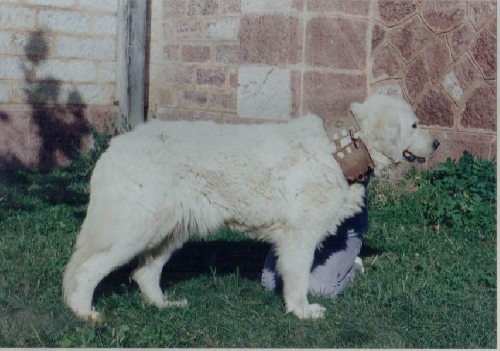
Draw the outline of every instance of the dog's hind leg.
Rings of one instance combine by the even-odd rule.
[[[112,196],[104,196],[103,200],[92,202],[89,206],[88,213],[78,237],[74,252],[64,274],[63,285],[64,299],[74,313],[82,318],[98,319],[98,313],[92,310],[92,301],[94,290],[102,279],[115,269],[125,264],[146,249],[149,242],[155,234],[155,230],[152,226],[148,228],[144,225],[152,215],[142,209],[126,201],[121,201],[121,207],[115,204],[119,202]]]
[[[318,304],[309,304],[307,297],[309,282],[310,271],[314,256],[314,253],[317,243],[312,240],[303,240],[308,236],[292,235],[287,237],[285,242],[279,243],[277,250],[278,257],[277,268],[283,279],[283,292],[287,313],[291,312],[303,319],[311,319],[322,318],[326,309]]]
[[[156,248],[144,254],[141,258],[140,266],[132,273],[132,277],[139,287],[144,298],[159,308],[170,307],[183,307],[187,306],[187,300],[170,301],[165,298],[160,286],[160,282],[162,270],[167,261],[169,260],[174,251],[181,247],[185,240],[186,239],[177,239],[176,241],[170,240]]]
[[[73,255],[66,269],[64,277],[64,297],[66,302],[76,315],[82,318],[97,321],[100,314],[92,309],[92,300],[94,291],[100,281],[112,271],[116,268],[125,264],[141,251],[131,246],[124,247],[118,244],[113,246],[108,250],[89,253],[85,248],[77,249]]]

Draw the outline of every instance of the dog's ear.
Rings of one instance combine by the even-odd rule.
[[[366,117],[362,106],[362,103],[354,102],[349,105],[349,109],[353,114],[355,118],[359,121],[360,121]]]

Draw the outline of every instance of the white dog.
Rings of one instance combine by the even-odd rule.
[[[132,274],[144,297],[159,308],[186,305],[185,301],[168,301],[159,285],[162,268],[174,251],[182,246],[192,235],[207,236],[225,225],[254,237],[274,244],[279,258],[277,268],[283,278],[285,309],[301,318],[320,318],[326,309],[317,304],[309,304],[307,297],[309,274],[315,248],[342,221],[358,212],[363,204],[364,189],[361,185],[348,183],[332,154],[334,148],[319,117],[308,115],[283,124],[239,125],[224,125],[211,122],[170,122],[152,121],[112,140],[109,149],[101,156],[92,175],[90,201],[85,219],[78,237],[74,253],[66,269],[64,279],[64,298],[75,314],[83,318],[97,319],[99,315],[91,306],[94,288],[110,272],[139,255],[142,263]],[[429,133],[419,128],[414,114],[407,103],[385,96],[373,96],[362,103],[352,103],[351,109],[362,129],[360,136],[370,152],[377,172],[406,158],[417,160],[430,156],[439,144]]]

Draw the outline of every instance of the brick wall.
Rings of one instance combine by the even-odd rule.
[[[236,123],[261,119],[287,120],[308,112],[317,113],[329,125],[335,115],[346,113],[349,101],[359,101],[374,93],[395,95],[405,99],[413,105],[422,123],[442,141],[440,152],[433,162],[442,161],[448,156],[459,157],[465,148],[485,158],[496,158],[496,0],[167,0],[153,0],[153,16],[151,24],[151,49],[149,111],[151,116],[163,119],[209,119]]]
[[[0,0],[0,168],[17,168],[42,169],[67,163],[86,142],[91,125],[102,130],[106,124],[116,120],[117,114],[115,104],[115,74],[116,64],[117,0]]]

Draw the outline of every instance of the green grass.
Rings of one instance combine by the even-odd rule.
[[[189,308],[159,310],[146,304],[134,284],[129,282],[128,275],[133,268],[134,262],[112,274],[96,290],[96,305],[103,318],[101,323],[93,324],[77,320],[61,300],[62,271],[71,254],[77,231],[84,217],[88,196],[86,189],[91,167],[96,158],[96,154],[67,169],[45,174],[17,173],[0,177],[0,347],[206,347],[385,348],[496,348],[496,200],[483,194],[473,204],[478,210],[471,210],[468,200],[478,184],[491,181],[481,175],[495,169],[492,163],[480,163],[483,170],[473,184],[462,183],[461,172],[450,172],[458,167],[466,169],[471,165],[447,164],[438,172],[421,174],[414,172],[396,183],[372,182],[369,189],[370,231],[365,237],[362,255],[366,273],[357,277],[353,285],[339,298],[329,299],[310,297],[310,301],[322,303],[328,310],[324,320],[301,321],[292,315],[285,315],[282,299],[273,293],[266,293],[260,287],[259,276],[268,248],[267,244],[250,241],[239,235],[232,237],[226,229],[208,242],[192,241],[175,255],[165,269],[162,281],[169,298],[188,298]],[[460,183],[470,191],[457,197],[448,184]],[[456,223],[445,213],[461,213],[469,218]],[[436,216],[436,201],[447,208],[441,216]],[[486,186],[496,197],[495,182]]]

